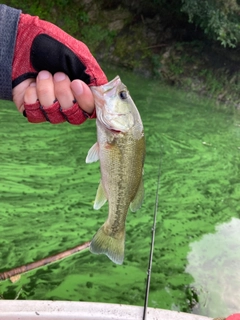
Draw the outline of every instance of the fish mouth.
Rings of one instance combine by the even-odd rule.
[[[106,93],[108,96],[110,92],[112,94],[110,95],[115,95],[118,85],[121,83],[121,80],[119,76],[116,76],[115,78],[106,84],[104,85],[102,85],[103,92],[104,96]]]
[[[97,112],[97,117],[107,129],[113,132],[120,133],[120,132],[124,133],[128,131],[134,125],[134,121],[132,117],[131,113],[126,114],[124,113],[120,113],[108,114],[110,113],[105,114],[101,112]]]
[[[114,133],[122,133],[126,132],[126,129],[114,127],[110,125],[107,123],[105,123],[106,128],[110,131]]]
[[[116,134],[123,133],[122,131],[114,129],[109,129],[109,131],[111,131],[113,133],[118,133]]]

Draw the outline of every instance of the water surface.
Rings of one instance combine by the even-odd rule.
[[[129,89],[139,109],[144,123],[147,147],[145,170],[145,202],[137,213],[129,213],[127,220],[126,251],[124,264],[120,266],[113,264],[107,257],[90,254],[88,250],[56,263],[25,274],[14,285],[9,281],[0,281],[0,294],[6,299],[14,299],[21,288],[20,299],[44,299],[105,302],[143,305],[157,183],[158,170],[160,164],[160,185],[156,235],[149,302],[149,306],[213,316],[224,316],[237,311],[240,292],[239,285],[240,227],[240,185],[239,180],[240,146],[240,116],[230,108],[219,107],[193,95],[162,87],[160,83],[147,80],[119,70],[108,71],[110,79],[118,73]],[[107,216],[107,204],[97,212],[92,207],[100,176],[98,164],[85,164],[86,153],[96,139],[95,121],[88,121],[77,128],[66,123],[58,125],[44,124],[29,124],[15,109],[13,103],[2,101],[0,105],[0,166],[0,272],[62,251],[90,240]]]

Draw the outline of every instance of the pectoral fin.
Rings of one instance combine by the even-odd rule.
[[[138,190],[136,194],[134,199],[133,200],[130,204],[130,209],[132,212],[136,212],[141,206],[143,202],[144,196],[144,191],[143,176],[139,185]]]
[[[99,147],[97,142],[89,149],[86,159],[86,163],[90,163],[95,162],[99,160]]]
[[[107,200],[105,193],[103,188],[102,181],[100,181],[100,184],[99,184],[95,200],[93,208],[96,210],[100,209],[105,203]]]

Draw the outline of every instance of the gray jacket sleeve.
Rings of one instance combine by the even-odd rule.
[[[12,100],[12,66],[17,30],[19,18],[21,11],[4,5],[0,5],[0,99]]]

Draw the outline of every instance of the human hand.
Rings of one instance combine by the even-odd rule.
[[[18,25],[18,30],[13,61],[13,71],[12,76],[13,84],[13,88],[25,80],[31,78],[36,78],[39,71],[46,70],[53,74],[57,72],[63,72],[68,75],[71,81],[78,78],[90,86],[98,86],[107,83],[106,76],[86,45],[82,42],[77,40],[53,24],[27,14],[21,14]]]
[[[33,79],[27,79],[13,89],[13,100],[20,112],[26,111],[29,122],[42,122],[48,120],[53,123],[59,123],[68,119],[69,122],[75,124],[80,124],[87,118],[91,118],[95,116],[94,109],[94,99],[91,90],[85,83],[80,80],[75,80],[71,82],[67,75],[61,72],[56,73],[53,77],[48,71],[41,71],[37,76],[36,81]],[[40,110],[40,105],[44,109]],[[48,116],[46,118],[45,111]]]
[[[90,90],[87,90],[87,86],[98,86],[107,83],[107,78],[97,62],[85,44],[75,39],[56,26],[48,22],[41,20],[37,17],[33,17],[26,14],[21,14],[19,19],[18,30],[13,60],[12,75],[13,98],[19,110],[23,110],[23,101],[26,90],[35,79],[40,71],[46,70],[53,75],[60,72],[65,73],[68,77],[68,89],[69,87],[69,81],[72,81],[70,87],[72,91],[77,90],[77,83],[80,83],[78,79],[82,80],[82,88],[84,93],[82,99],[78,98],[73,94],[78,101],[81,108],[85,111],[84,107],[88,100]],[[29,122],[37,122],[29,119],[29,109],[24,106]],[[55,89],[61,86],[53,79]],[[86,92],[88,96],[84,97]],[[36,87],[38,89],[38,82]]]

